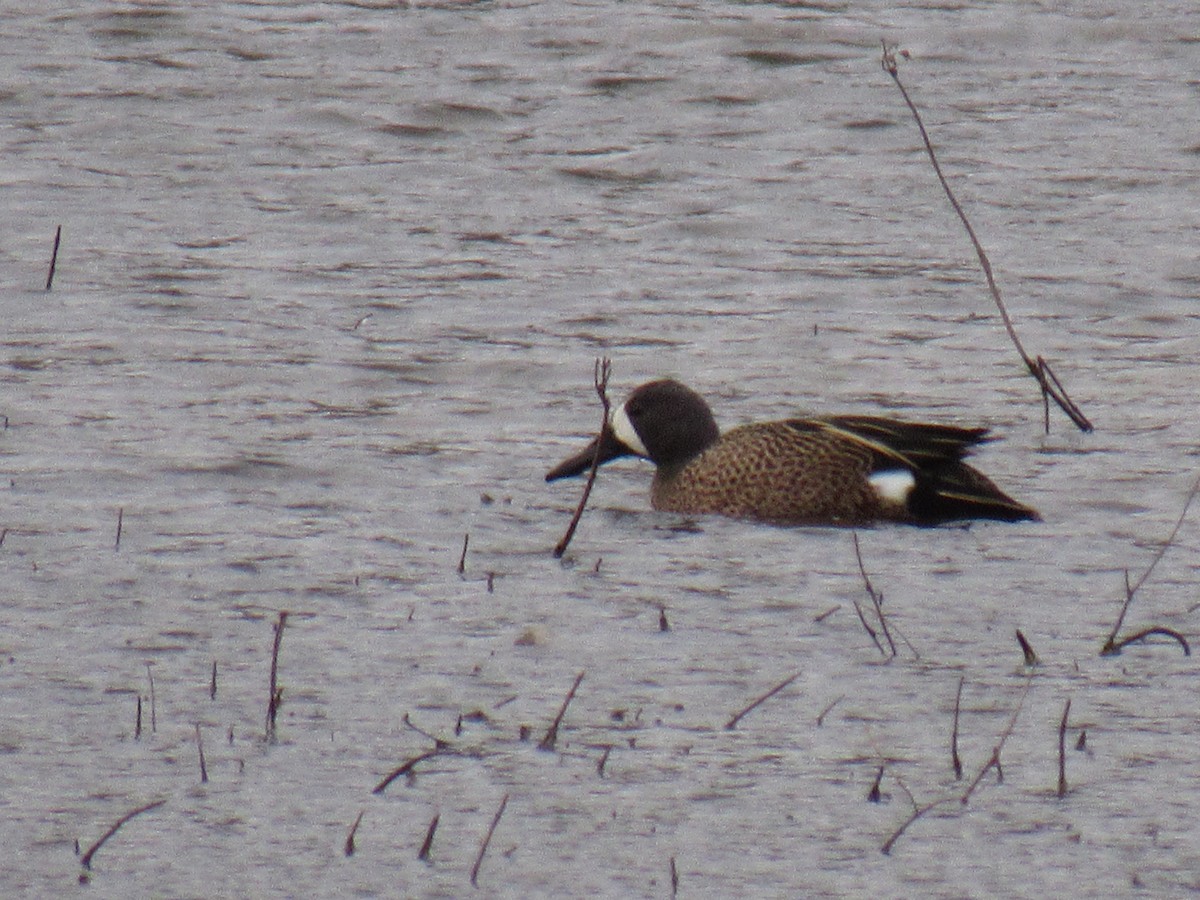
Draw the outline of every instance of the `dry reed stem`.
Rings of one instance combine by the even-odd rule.
[[[434,815],[428,827],[426,835],[418,854],[418,859],[422,861],[427,861],[430,853],[432,844],[440,819],[440,813]]]
[[[802,673],[798,671],[793,674],[754,700],[731,718],[725,725],[726,730],[734,730],[742,718],[763,703],[793,683]]]
[[[1059,747],[1059,770],[1057,794],[1059,798],[1064,797],[1068,790],[1066,778],[1065,763],[1066,734],[1071,703],[1069,696],[1065,704],[1058,731]]]
[[[829,703],[817,716],[816,723],[818,727],[822,727],[825,719],[829,712],[831,712],[833,708],[845,698],[845,694],[839,696]]]
[[[597,764],[597,775],[601,778],[605,778],[605,768],[613,747],[610,745],[604,747],[604,749],[600,758]]]
[[[470,881],[473,887],[478,887],[477,881],[480,868],[485,854],[491,841],[496,828],[505,810],[509,797],[506,792],[493,818],[482,843],[471,872]]]
[[[881,789],[881,784],[885,769],[885,765],[880,765],[872,787],[869,792],[867,798],[869,802],[880,803],[885,799]]]
[[[602,421],[597,440],[596,450],[580,501],[564,535],[554,549],[553,556],[561,559],[573,537],[594,484],[599,466],[599,456],[601,444],[600,437],[608,424],[610,409],[610,402],[606,392],[611,373],[611,360],[605,357],[596,360],[594,372],[594,385],[602,405]]]
[[[356,851],[355,840],[356,833],[366,811],[361,809],[354,822],[349,830],[344,846],[344,855],[348,857],[352,856]]]
[[[893,639],[885,616],[882,609],[883,596],[874,589],[864,565],[858,536],[856,531],[852,531],[852,537],[857,563],[866,591],[872,602],[879,622],[890,651],[890,658],[895,658],[897,654],[895,643]],[[859,615],[865,627],[865,622],[860,609]],[[876,641],[877,647],[880,642]],[[880,647],[882,653],[884,648]]]
[[[156,733],[156,697],[155,686],[152,671],[152,667],[153,663],[147,661],[146,666],[149,686],[150,708],[151,734]]]
[[[61,240],[62,228],[61,224],[56,227],[56,231],[53,246],[51,259],[49,265],[47,277],[45,285],[45,290],[50,292],[56,270],[57,260]]]
[[[1100,651],[1102,656],[1117,655],[1124,646],[1155,633],[1171,637],[1180,642],[1186,655],[1190,655],[1190,649],[1185,639],[1178,632],[1164,628],[1151,628],[1118,642],[1117,635],[1121,628],[1128,610],[1136,593],[1147,580],[1168,549],[1172,546],[1185,520],[1190,507],[1200,489],[1200,477],[1197,477],[1188,494],[1180,514],[1167,538],[1161,543],[1144,573],[1131,585],[1129,581],[1129,572],[1125,569],[1125,587],[1126,597],[1116,622]]]
[[[377,794],[383,793],[392,782],[398,778],[409,773],[418,763],[448,751],[443,747],[439,746],[431,750],[426,751],[411,758],[390,773],[373,788],[372,793]]]
[[[965,678],[960,676],[956,694],[951,741],[951,758],[956,780],[961,780],[963,776],[963,765],[959,754],[958,743],[961,700]]]
[[[1029,642],[1020,629],[1016,629],[1016,638],[1022,650],[1024,662],[1025,666],[1035,666],[1040,664],[1039,658]]]
[[[279,611],[277,623],[274,628],[274,636],[269,679],[269,696],[266,720],[266,737],[268,741],[274,740],[277,714],[282,700],[282,690],[277,686],[278,659],[284,629],[288,615],[288,611]]]
[[[199,723],[195,723],[195,733],[198,752],[200,770],[202,783],[208,783],[208,778],[202,736],[201,727]]]
[[[463,545],[457,569],[459,575],[463,575],[465,572],[465,565],[469,543],[469,532],[464,535]]]
[[[166,804],[166,799],[152,802],[139,807],[124,815],[113,824],[88,850],[80,860],[85,869],[91,869],[91,861],[95,854],[106,841],[110,838],[125,824],[137,816]]]
[[[916,807],[910,817],[893,832],[880,848],[885,855],[890,855],[892,848],[896,842],[907,830],[912,824],[929,812],[939,806],[953,802],[953,798],[942,798],[924,806]]]
[[[1081,431],[1088,432],[1093,431],[1093,425],[1069,397],[1045,360],[1039,356],[1035,361],[1025,350],[1002,298],[994,277],[989,259],[971,224],[942,171],[931,141],[919,112],[900,79],[894,48],[890,48],[885,41],[883,45],[882,66],[895,82],[917,125],[926,151],[936,175],[953,209],[962,223],[978,257],[990,291],[1007,333],[1030,374],[1037,380],[1042,390],[1044,403],[1047,397],[1052,399]]]
[[[538,745],[538,750],[553,751],[557,740],[558,730],[565,713],[585,675],[585,671],[580,671],[571,687],[567,693],[554,719],[543,738]]]
[[[1032,684],[1031,678],[1027,677],[1021,695],[1005,728],[993,749],[992,755],[988,761],[981,769],[960,798],[960,803],[966,806],[971,796],[988,771],[994,767],[997,771],[998,780],[1003,781],[1003,772],[1000,758],[1003,747],[1012,733]]]

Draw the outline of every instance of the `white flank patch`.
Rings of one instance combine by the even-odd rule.
[[[882,499],[904,505],[915,486],[916,481],[914,476],[909,470],[887,470],[874,473],[867,478],[874,490]]]
[[[642,457],[648,458],[649,454],[633,426],[625,409],[625,405],[623,403],[613,414],[611,423],[614,434],[619,441],[636,454]]]

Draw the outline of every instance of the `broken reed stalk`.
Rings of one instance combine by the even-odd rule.
[[[114,546],[114,551],[119,551],[121,541],[123,526],[123,507],[119,507],[118,512],[116,531]]]
[[[457,570],[460,575],[465,574],[465,565],[469,543],[469,532],[464,535],[464,539],[460,558]]]
[[[473,887],[478,887],[477,879],[482,862],[497,826],[505,810],[509,797],[506,792],[493,818],[482,843],[471,872],[470,881]]]
[[[1160,626],[1155,626],[1144,629],[1117,642],[1103,655],[1117,655],[1128,645],[1142,641],[1149,637],[1157,635],[1171,638],[1178,642],[1186,656],[1190,656],[1190,647],[1185,637],[1176,630]]]
[[[154,664],[149,662],[145,664],[149,683],[150,709],[151,730],[152,734],[156,732],[156,699],[155,688],[152,671],[152,665]]]
[[[818,727],[822,727],[825,719],[835,706],[843,700],[845,696],[844,694],[838,696],[825,707],[819,714],[816,720],[816,724]]]
[[[198,751],[199,763],[202,783],[208,783],[208,777],[200,723],[195,723],[195,732]]]
[[[881,790],[881,784],[885,769],[885,765],[880,765],[874,782],[868,794],[868,802],[879,803],[883,802],[884,796]]]
[[[887,652],[879,640],[877,632],[867,621],[861,607],[857,601],[853,601],[854,607],[862,625],[883,656],[887,657]]]
[[[898,839],[906,832],[909,827],[926,814],[939,806],[953,802],[953,798],[942,798],[924,806],[916,807],[910,817],[893,832],[881,847],[881,852],[886,855],[890,855],[892,848]]]
[[[344,846],[344,856],[349,857],[355,853],[356,848],[355,843],[355,836],[358,828],[364,816],[365,810],[361,810],[357,816],[348,833]]]
[[[407,711],[402,717],[402,723],[407,727],[424,737],[433,742],[437,750],[445,750],[450,748],[450,742],[444,739],[438,737],[416,725],[412,720],[410,715]],[[461,716],[459,722],[456,728],[456,734],[460,733],[461,729]]]
[[[1059,767],[1057,796],[1060,798],[1064,797],[1068,790],[1065,769],[1065,760],[1066,734],[1071,703],[1069,696],[1065,704],[1058,731],[1059,745]]]
[[[377,794],[383,793],[391,783],[400,777],[409,773],[418,763],[448,751],[440,746],[411,758],[390,773],[373,788],[372,793]]]
[[[595,481],[599,466],[599,458],[601,446],[600,436],[608,425],[610,409],[610,402],[606,392],[611,373],[611,360],[605,357],[596,360],[594,372],[594,385],[602,405],[602,421],[597,441],[596,450],[584,489],[578,505],[565,533],[554,549],[553,554],[556,559],[563,556],[575,532]]]
[[[852,531],[852,536],[857,563],[866,591],[872,602],[879,622],[890,651],[890,658],[895,658],[897,654],[895,644],[882,609],[882,595],[874,589],[864,565],[858,536],[856,531]],[[867,625],[860,609],[859,615],[865,627]],[[868,628],[868,632],[874,637],[874,633]],[[876,645],[880,646],[877,638]],[[879,646],[882,653],[884,648]]]
[[[142,729],[142,698],[139,692],[137,696],[136,709],[135,734],[135,740],[140,740]]]
[[[1124,646],[1143,639],[1152,634],[1162,634],[1176,639],[1182,646],[1186,655],[1190,655],[1190,648],[1181,634],[1170,629],[1162,628],[1151,628],[1118,642],[1117,635],[1123,624],[1125,617],[1137,591],[1147,580],[1159,562],[1174,542],[1186,518],[1189,508],[1200,490],[1200,477],[1197,477],[1188,494],[1180,514],[1167,538],[1160,545],[1147,568],[1134,584],[1130,585],[1128,569],[1125,570],[1125,588],[1126,598],[1115,624],[1100,651],[1102,656],[1117,655]]]
[[[51,258],[49,266],[45,287],[46,292],[51,290],[57,263],[57,258],[60,246],[62,230],[61,223],[56,228]]]
[[[1024,662],[1025,666],[1035,666],[1040,664],[1039,658],[1029,642],[1020,629],[1016,629],[1016,638],[1022,650]]]
[[[430,853],[432,844],[439,822],[440,814],[435,814],[432,819],[428,827],[426,835],[418,854],[418,859],[422,861],[427,861]]]
[[[597,764],[597,773],[598,777],[603,778],[605,777],[605,768],[612,750],[612,745],[605,746],[601,756]]]
[[[951,740],[951,758],[956,780],[961,780],[963,776],[963,767],[959,753],[958,746],[959,725],[962,694],[965,678],[960,676],[956,695]]]
[[[913,823],[937,807],[953,802],[957,799],[960,806],[965,806],[975,789],[989,770],[995,766],[1001,781],[1002,775],[1000,756],[1003,747],[1013,730],[1030,688],[1033,681],[1027,678],[1022,694],[988,761],[982,768],[962,795],[958,797],[941,798],[919,807],[914,801],[914,811],[885,841],[881,847],[881,852],[888,856],[897,841]]]
[[[125,824],[137,816],[166,804],[166,799],[149,803],[135,809],[121,817],[91,846],[81,859],[81,863],[85,869],[91,869],[91,861],[95,854],[106,841],[110,838]]]
[[[553,751],[557,740],[558,730],[565,713],[585,675],[585,671],[580,671],[562,703],[558,712],[543,738],[538,745],[538,750]]]
[[[1082,432],[1093,431],[1093,425],[1066,393],[1061,383],[1043,357],[1032,358],[1024,348],[994,278],[990,261],[970,222],[943,173],[920,114],[899,77],[895,50],[883,41],[882,67],[895,82],[917,125],[926,151],[936,175],[952,207],[963,225],[977,255],[990,291],[1009,337],[1030,374],[1038,381],[1044,398],[1051,398]]]
[[[675,857],[671,855],[670,860],[671,898],[677,897],[679,885],[679,876]]]
[[[725,725],[726,730],[734,730],[742,718],[763,703],[793,683],[802,673],[798,671],[793,674],[754,700],[730,719]]]
[[[992,755],[988,761],[981,769],[960,798],[960,802],[963,806],[968,804],[970,797],[988,771],[994,767],[997,771],[998,780],[1003,781],[1003,772],[1000,758],[1003,747],[1012,733],[1032,684],[1031,678],[1027,677],[1020,697],[1006,726],[993,749]]]
[[[282,701],[282,691],[277,684],[278,660],[284,628],[289,614],[285,611],[280,611],[277,622],[274,628],[274,636],[269,679],[269,695],[266,720],[266,740],[273,741],[275,736],[277,714]]]
[[[217,693],[217,662],[214,658],[212,662],[210,685],[210,700],[215,700]]]

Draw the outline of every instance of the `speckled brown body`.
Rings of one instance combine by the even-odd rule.
[[[657,469],[650,498],[654,509],[685,513],[712,513],[781,524],[826,524],[857,525],[879,520],[916,521],[906,503],[884,499],[872,486],[868,477],[879,468],[880,452],[838,430],[830,430],[825,420],[793,420],[745,425],[726,432],[719,441],[681,467]],[[940,460],[940,476],[978,494],[1005,497],[988,478],[957,459],[967,442],[982,438],[980,430],[962,430],[953,450]],[[945,433],[953,431],[943,426],[904,425],[912,436],[920,435],[923,429]],[[878,421],[861,418],[859,424]]]
[[[868,483],[872,457],[868,448],[850,443],[821,430],[799,431],[780,422],[745,425],[728,431],[717,443],[681,467],[656,470],[650,498],[654,509],[686,513],[712,513],[784,524],[820,523],[858,524],[882,518],[908,518],[902,504],[886,505]]]

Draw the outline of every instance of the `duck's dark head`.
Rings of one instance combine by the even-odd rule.
[[[710,409],[702,397],[677,381],[666,379],[647,383],[634,390],[623,404],[615,409],[599,437],[595,439],[580,453],[564,461],[546,474],[547,481],[578,475],[588,470],[598,453],[599,464],[624,456],[633,455],[649,459],[657,465],[668,468],[682,465],[703,451],[718,439],[719,431]]]

